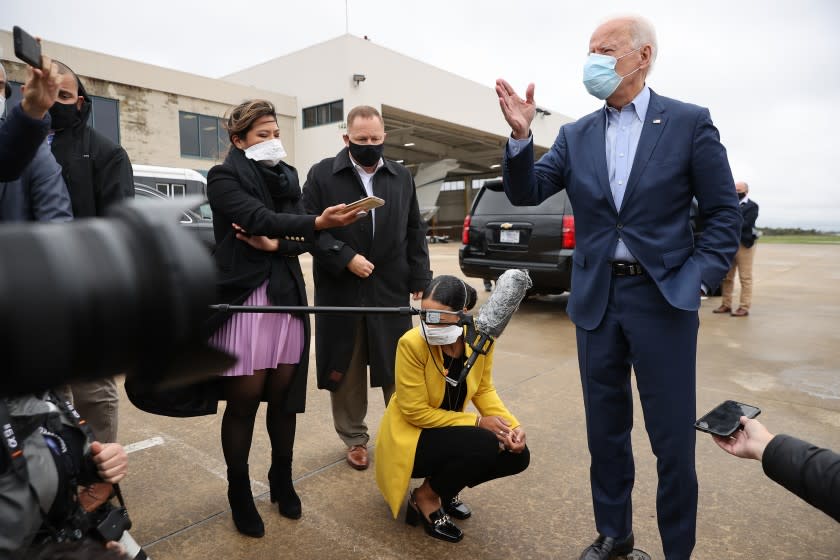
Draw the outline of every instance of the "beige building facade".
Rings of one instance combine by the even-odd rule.
[[[499,176],[502,152],[510,131],[500,112],[493,84],[480,84],[406,56],[356,36],[344,35],[242,70],[217,80],[47,41],[42,44],[43,52],[68,65],[79,75],[93,100],[93,127],[110,126],[110,135],[126,149],[133,163],[193,169],[204,174],[214,165],[222,161],[228,146],[221,120],[230,108],[246,99],[261,98],[271,100],[277,108],[281,137],[288,154],[285,160],[299,169],[302,184],[310,167],[324,158],[334,156],[343,146],[346,114],[356,105],[372,105],[381,111],[387,127],[385,157],[401,162],[415,174],[415,182],[436,185],[447,179],[439,198],[437,187],[417,190],[422,209],[424,196],[431,196],[445,225],[459,224],[468,210],[479,180]],[[549,149],[561,125],[571,118],[540,107],[532,126],[537,157]],[[7,70],[9,81],[24,82],[26,67],[15,59],[11,32],[0,30],[0,58]]]

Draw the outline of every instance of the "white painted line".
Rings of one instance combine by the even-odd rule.
[[[124,449],[127,454],[146,449],[156,446],[164,444],[164,438],[155,436],[151,438],[134,443],[126,445]]]

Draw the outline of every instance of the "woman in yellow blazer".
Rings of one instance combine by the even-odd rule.
[[[496,392],[491,375],[493,351],[478,357],[465,379],[457,383],[464,364],[472,352],[464,340],[458,312],[471,310],[476,301],[476,291],[454,276],[440,276],[433,279],[423,294],[421,325],[409,331],[399,340],[396,359],[396,390],[386,410],[376,442],[376,479],[379,488],[396,518],[411,478],[425,477],[423,484],[410,493],[406,513],[406,522],[415,526],[420,520],[429,536],[452,542],[459,542],[464,534],[450,518],[466,519],[472,512],[457,496],[464,487],[519,473],[526,469],[530,459],[525,432],[519,422],[507,409]],[[473,402],[479,414],[463,411],[467,402]]]

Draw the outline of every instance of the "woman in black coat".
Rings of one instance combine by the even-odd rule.
[[[223,164],[213,167],[208,174],[208,197],[213,213],[217,246],[214,255],[218,271],[217,290],[220,303],[255,305],[306,305],[304,281],[297,256],[318,240],[317,230],[349,224],[357,218],[356,214],[343,212],[343,205],[328,208],[319,216],[305,215],[300,202],[301,191],[296,170],[279,160],[284,155],[273,105],[264,99],[244,102],[232,110],[227,125],[232,147]],[[266,422],[272,449],[272,466],[268,473],[272,502],[278,501],[281,515],[295,519],[301,516],[301,503],[292,485],[291,468],[297,413],[304,411],[310,334],[307,316],[294,314],[217,313],[208,322],[211,345],[237,356],[237,365],[222,374],[222,396],[227,402],[221,429],[222,448],[228,469],[228,497],[236,527],[243,534],[261,538],[265,529],[251,496],[248,460],[256,413],[261,401],[268,402]]]

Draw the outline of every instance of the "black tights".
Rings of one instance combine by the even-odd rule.
[[[266,425],[272,448],[272,461],[276,457],[282,457],[291,460],[296,430],[296,414],[284,412],[286,398],[292,381],[297,364],[278,364],[277,368],[258,371],[249,376],[223,377],[223,395],[227,402],[222,422],[221,434],[223,454],[229,470],[238,473],[246,472],[257,410],[261,401],[267,401]]]

